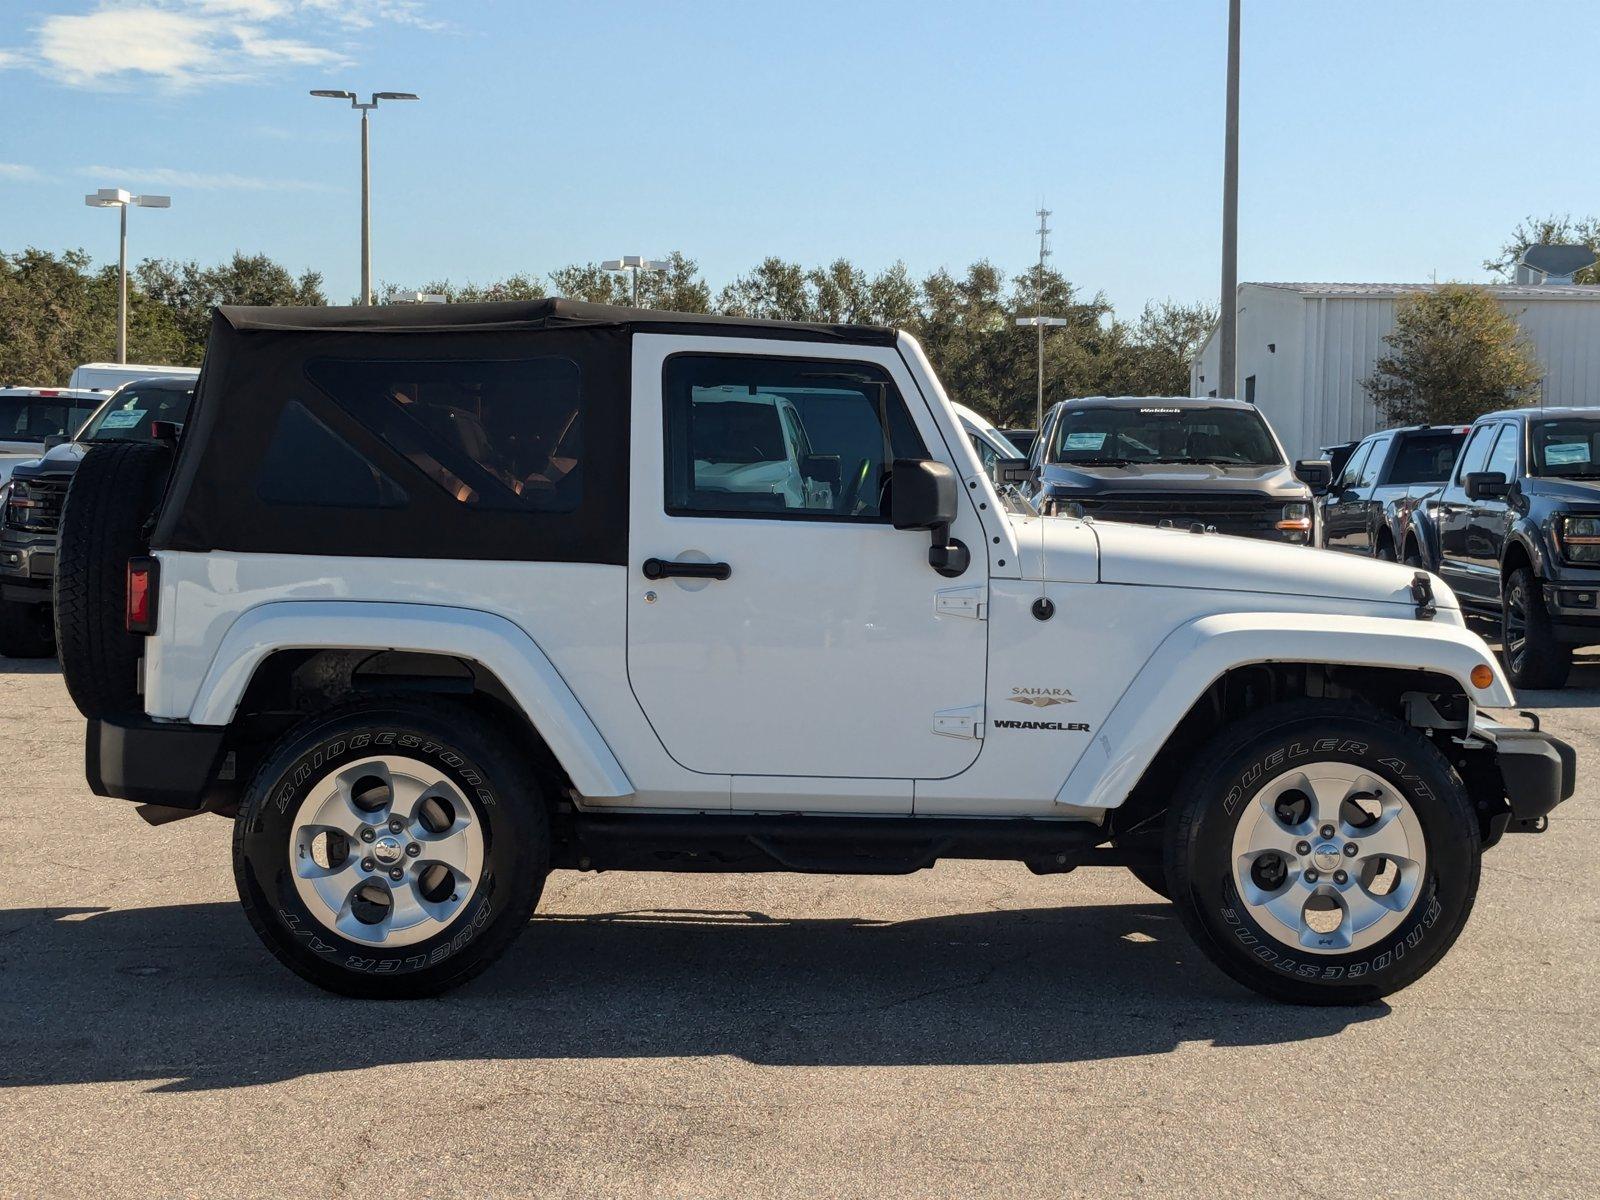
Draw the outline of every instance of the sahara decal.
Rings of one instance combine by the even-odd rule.
[[[1063,688],[1040,688],[1012,687],[1009,699],[1013,702],[1041,708],[1076,702],[1070,690]]]

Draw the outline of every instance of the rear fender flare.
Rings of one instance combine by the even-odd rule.
[[[581,796],[615,798],[631,795],[635,789],[587,712],[532,637],[506,617],[476,610],[417,604],[349,601],[267,603],[242,613],[223,637],[190,709],[189,720],[195,725],[229,725],[257,668],[271,654],[284,649],[373,649],[445,654],[474,662],[495,674],[541,735]]]
[[[1117,702],[1058,792],[1057,804],[1104,809],[1115,808],[1124,801],[1185,714],[1212,684],[1233,668],[1264,663],[1319,663],[1421,670],[1454,678],[1476,706],[1511,707],[1515,701],[1497,660],[1481,638],[1456,623],[1399,618],[1270,613],[1206,615],[1177,628],[1163,640]],[[1489,665],[1494,677],[1489,689],[1474,688],[1469,675],[1478,665]]]

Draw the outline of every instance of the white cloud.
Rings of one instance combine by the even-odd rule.
[[[0,180],[19,182],[43,181],[44,176],[37,168],[24,164],[0,162]]]
[[[316,181],[266,178],[229,173],[198,172],[179,168],[93,165],[80,169],[79,174],[87,178],[115,181],[111,186],[125,186],[129,184],[164,186],[204,190],[303,192],[327,192],[336,190],[331,185]]]
[[[29,63],[69,86],[122,88],[142,80],[179,88],[262,77],[275,70],[350,65],[353,61],[351,41],[360,31],[384,23],[436,30],[418,0],[96,0],[91,5],[83,1],[86,11],[45,16],[35,28],[36,41],[30,54],[0,49],[0,68]]]
[[[24,54],[10,50],[0,49],[0,70],[22,66],[27,60]]]

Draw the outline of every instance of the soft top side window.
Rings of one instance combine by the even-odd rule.
[[[889,374],[876,364],[742,355],[678,354],[666,360],[663,377],[666,468],[665,509],[673,515],[882,522],[888,519],[887,494],[894,458],[926,457],[926,449]]]

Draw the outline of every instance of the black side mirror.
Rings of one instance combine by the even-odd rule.
[[[1473,500],[1494,499],[1503,498],[1509,490],[1509,485],[1505,475],[1500,472],[1471,472],[1464,476],[1464,486],[1467,497]]]
[[[1020,485],[1026,483],[1031,477],[1031,469],[1026,458],[1003,458],[995,461],[996,482],[1000,484],[1011,484]]]
[[[47,453],[58,446],[65,444],[71,440],[67,435],[61,434],[48,435],[44,438],[43,447],[44,452]]]
[[[842,478],[840,456],[812,454],[804,457],[801,462],[802,474],[808,479],[838,487]]]
[[[1326,492],[1332,483],[1333,471],[1331,461],[1323,459],[1301,459],[1294,464],[1294,473],[1297,479],[1304,483],[1316,494]]]
[[[933,538],[928,558],[931,567],[941,575],[952,577],[961,575],[970,564],[970,552],[962,542],[949,538],[949,529],[956,519],[959,493],[959,481],[954,471],[944,463],[923,459],[898,459],[894,461],[891,481],[891,518],[895,528],[903,530],[928,530]]]

